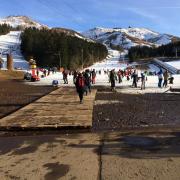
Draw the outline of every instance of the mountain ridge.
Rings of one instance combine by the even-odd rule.
[[[120,47],[118,48],[127,50],[135,46],[142,46],[157,47],[163,45],[165,45],[172,42],[179,41],[180,41],[180,37],[168,34],[164,34],[153,31],[147,28],[131,28],[133,27],[125,28],[108,28],[96,27],[94,28],[89,30],[82,33],[85,37],[88,37],[107,45],[107,46],[112,47]]]

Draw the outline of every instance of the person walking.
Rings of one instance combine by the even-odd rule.
[[[36,74],[38,78],[39,76],[39,69],[37,67]]]
[[[145,72],[141,72],[141,90],[145,90],[145,80],[146,82]]]
[[[120,69],[118,72],[118,78],[120,84],[122,81],[122,74]]]
[[[73,73],[73,83],[75,84],[76,83],[76,79],[78,75],[77,71],[75,70]]]
[[[77,92],[79,96],[80,102],[81,105],[83,103],[83,99],[85,84],[85,78],[84,78],[82,73],[79,73],[76,79],[76,84],[75,82]]]
[[[85,89],[86,92],[86,96],[89,90],[89,93],[91,93],[91,79],[89,69],[88,69],[86,70],[85,71],[84,75],[85,81],[85,85],[86,91]]]
[[[131,77],[133,80],[132,87],[133,87],[137,88],[138,74],[137,75],[136,71],[135,69]]]
[[[114,69],[110,71],[110,79],[111,87],[111,91],[114,91],[115,89],[115,85],[116,77],[115,70]]]
[[[167,69],[163,74],[164,79],[163,86],[164,87],[166,88],[167,87],[169,75]]]
[[[63,76],[64,84],[68,84],[68,74],[66,70],[63,71]]]
[[[157,73],[158,77],[158,87],[161,88],[162,87],[163,75],[162,69],[159,69],[161,70]]]
[[[92,84],[95,84],[96,73],[94,68],[92,72],[91,71]]]

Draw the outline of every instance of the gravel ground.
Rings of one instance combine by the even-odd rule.
[[[21,80],[1,80],[0,78],[0,118],[1,118],[7,115],[12,112],[13,112],[22,107],[37,99],[50,92],[53,90],[54,90],[54,88],[49,86],[36,86],[26,85],[21,82],[19,81]]]
[[[96,98],[93,115],[93,130],[110,130],[126,128],[136,128],[138,127],[164,125],[173,126],[180,125],[179,118],[180,120],[180,113],[179,109],[180,105],[180,95],[171,93],[159,93],[137,94],[127,94],[116,92],[112,92],[108,89],[100,89],[97,93]]]

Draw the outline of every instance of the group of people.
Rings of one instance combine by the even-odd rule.
[[[169,75],[168,71],[166,70],[163,72],[161,68],[160,70],[157,74],[158,78],[158,87],[160,88],[165,87],[166,88],[168,84],[168,80],[169,80],[169,83],[172,84],[173,84],[174,77],[173,79],[173,77]]]
[[[133,82],[132,84],[132,88],[133,87],[137,88],[137,82],[138,82],[140,78],[141,80],[141,88],[142,90],[145,89],[145,82],[147,79],[147,73],[145,70],[144,72],[142,71],[139,77],[139,74],[138,76],[137,70],[133,69],[129,69],[131,68],[124,70],[125,71],[121,70],[119,70],[116,74],[115,69],[111,70],[109,74],[109,81],[111,84],[111,90],[114,91],[115,89],[115,85],[117,80],[120,83],[122,83],[122,80],[125,76],[128,82],[130,79],[131,78]]]
[[[47,69],[37,68],[36,70],[36,74],[38,78],[40,76],[40,72],[42,72],[41,75],[42,78],[48,76],[52,73],[53,74],[57,72],[57,67],[51,67],[53,68],[48,67]]]
[[[145,89],[145,85],[147,80],[147,76],[148,72],[146,71],[139,71],[135,69],[131,69],[123,70],[125,71],[120,70],[117,72],[116,73],[114,68],[113,70],[110,71],[109,76],[109,81],[111,84],[111,90],[114,91],[115,89],[115,85],[117,80],[120,84],[125,76],[128,82],[129,81],[131,77],[132,81],[132,87],[137,88],[137,84],[140,80],[141,82],[141,86],[140,84],[141,90],[143,90]],[[158,78],[158,87],[160,88],[164,87],[166,88],[168,84],[168,80],[169,80],[169,84],[173,84],[174,77],[171,76],[167,70],[164,70],[164,72],[161,68],[160,70],[157,74]]]
[[[86,70],[82,72],[72,71],[74,72],[69,72],[65,70],[62,72],[63,76],[64,84],[68,84],[68,74],[73,75],[73,82],[75,85],[77,92],[79,96],[80,102],[81,103],[83,102],[83,98],[84,94],[88,95],[88,93],[91,93],[91,85],[96,83],[96,73],[99,73],[101,76],[101,72],[99,71],[92,70],[86,69]],[[109,81],[111,84],[111,90],[113,91],[115,90],[116,82],[121,83],[122,83],[123,79],[126,79],[128,82],[131,78],[132,80],[132,87],[137,88],[137,84],[140,80],[141,83],[140,88],[141,86],[141,90],[143,90],[145,89],[145,85],[147,80],[147,76],[148,72],[146,71],[140,71],[134,68],[127,68],[129,69],[121,70],[120,70],[116,72],[115,69],[114,69],[110,71],[104,72],[104,74],[108,74],[109,80]],[[157,74],[159,80],[158,81],[158,87],[167,87],[168,81],[169,80],[171,84],[173,83],[173,79],[175,78],[169,76],[169,74],[167,70],[163,72],[161,69]]]

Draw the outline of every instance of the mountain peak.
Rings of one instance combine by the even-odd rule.
[[[16,27],[21,26],[19,27],[26,28],[31,27],[35,27],[39,29],[46,28],[48,28],[48,26],[44,25],[39,23],[27,16],[24,16],[20,15],[18,16],[8,16],[4,18],[0,19],[0,24],[7,24],[15,28]]]

